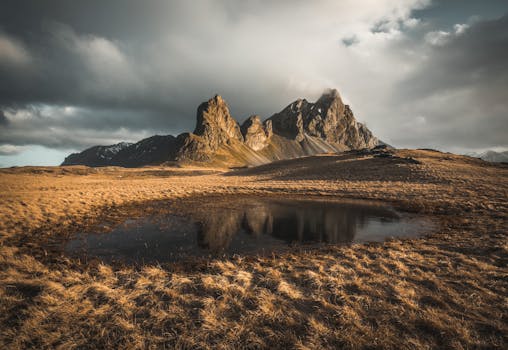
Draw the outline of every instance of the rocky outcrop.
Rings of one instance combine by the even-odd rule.
[[[202,162],[210,161],[214,152],[213,152],[208,143],[205,139],[201,137],[191,133],[186,133],[179,135],[177,139],[178,149],[176,157],[176,160],[181,161],[190,160]]]
[[[304,99],[299,99],[289,105],[282,111],[269,118],[273,124],[273,132],[295,140],[299,142],[303,141],[306,135],[322,139],[329,143],[344,146],[350,149],[370,148],[377,145],[378,141],[366,127],[366,126],[356,121],[352,112],[349,106],[344,104],[337,90],[333,89],[326,92],[320,97],[316,103],[311,103]]]
[[[304,130],[303,117],[308,113],[309,107],[309,103],[304,99],[299,99],[289,105],[280,112],[268,119],[272,122],[273,131],[277,134],[299,142],[304,139]]]
[[[197,116],[197,122],[194,134],[202,137],[203,139],[213,151],[217,150],[222,144],[230,144],[232,139],[243,142],[243,137],[241,133],[240,128],[236,120],[231,117],[228,106],[222,97],[217,95],[208,101],[203,103],[198,107]]]
[[[244,142],[247,146],[256,151],[260,150],[267,146],[271,137],[273,133],[272,127],[272,123],[269,119],[264,125],[261,121],[260,117],[256,115],[250,117],[242,124],[241,129],[242,134],[244,138]]]
[[[344,104],[337,90],[328,90],[314,104],[300,98],[263,122],[259,116],[255,115],[248,118],[240,127],[238,123],[231,115],[227,104],[221,96],[217,95],[200,105],[197,110],[196,125],[194,133],[183,133],[176,138],[170,135],[164,136],[155,136],[141,141],[133,145],[97,146],[66,158],[63,165],[80,164],[92,166],[117,165],[131,167],[153,164],[161,164],[169,161],[188,162],[205,162],[221,165],[235,166],[256,165],[278,160],[323,153],[375,147],[379,142],[366,126],[356,121],[350,107]]]
[[[223,98],[216,94],[213,98],[203,103],[198,107],[197,114],[197,121],[194,133],[187,133],[179,135],[179,149],[177,153],[177,160],[208,161],[219,148],[224,145],[230,145],[236,141],[241,143],[244,140],[238,124],[230,114],[228,106]]]

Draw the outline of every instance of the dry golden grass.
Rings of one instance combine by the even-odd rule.
[[[429,151],[396,151],[398,158],[375,158],[353,154],[320,156],[275,163],[258,168],[225,173],[219,169],[163,168],[124,169],[118,168],[89,169],[84,167],[3,169],[0,173],[0,348],[214,348],[225,349],[248,348],[384,348],[403,349],[426,348],[508,348],[508,240],[508,167],[459,156]],[[437,232],[421,239],[325,248],[305,252],[285,253],[270,257],[238,257],[193,265],[135,266],[114,266],[94,261],[86,264],[60,256],[51,247],[59,238],[98,222],[117,223],[130,216],[158,209],[150,204],[196,195],[225,193],[264,194],[308,194],[337,197],[381,199],[408,210],[435,215],[441,224]],[[404,157],[411,157],[421,162],[417,165]]]

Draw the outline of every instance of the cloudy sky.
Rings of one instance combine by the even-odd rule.
[[[154,134],[176,134],[193,129],[197,105],[217,92],[226,99],[235,118],[240,121],[253,114],[269,117],[300,96],[314,102],[326,88],[337,88],[346,102],[350,104],[358,120],[366,123],[379,138],[397,147],[429,147],[459,153],[489,149],[508,149],[508,0],[244,0],[143,1],[131,0],[1,0],[0,5],[0,166],[59,164],[68,153],[99,144],[105,145],[123,141],[136,141]]]

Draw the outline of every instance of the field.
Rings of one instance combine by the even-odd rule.
[[[492,164],[476,159],[428,150],[398,150],[393,157],[376,157],[358,152],[317,156],[278,162],[259,167],[232,171],[216,168],[180,167],[151,167],[138,169],[69,167],[25,167],[0,170],[0,348],[134,348],[230,349],[249,348],[382,348],[403,349],[426,348],[508,348],[508,166]],[[393,240],[380,244],[360,244],[281,254],[268,257],[238,257],[196,263],[137,266],[110,265],[96,261],[85,262],[63,256],[56,248],[57,243],[73,233],[98,224],[112,226],[130,217],[142,216],[159,209],[161,203],[199,195],[239,194],[248,195],[314,195],[329,198],[354,198],[386,201],[403,210],[432,215],[440,225],[427,236],[412,240]]]

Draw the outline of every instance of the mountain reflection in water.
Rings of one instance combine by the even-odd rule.
[[[354,242],[356,230],[364,227],[369,218],[383,218],[385,222],[397,220],[397,214],[393,211],[385,208],[327,202],[297,201],[299,202],[290,201],[274,200],[267,202],[250,203],[249,207],[243,209],[219,209],[211,215],[204,215],[199,218],[198,241],[198,246],[214,251],[225,250],[231,245],[236,234],[240,232],[250,235],[259,239],[264,235],[269,235],[276,239],[290,244],[303,243],[328,243],[332,244]]]
[[[363,202],[348,202],[261,198],[240,198],[220,200],[221,199],[204,200],[179,210],[177,215],[166,215],[127,222],[106,234],[82,233],[67,244],[65,250],[72,254],[78,254],[108,260],[122,259],[147,262],[152,261],[173,261],[188,256],[203,256],[227,254],[260,254],[291,249],[291,247],[304,245],[335,244],[370,241],[382,241],[388,237],[411,237],[421,234],[428,226],[426,221],[398,213],[389,207]]]

